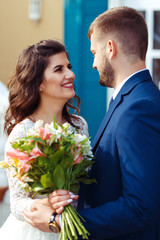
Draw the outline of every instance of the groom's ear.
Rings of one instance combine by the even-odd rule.
[[[117,47],[114,41],[112,40],[108,40],[107,43],[106,47],[106,51],[107,59],[108,57],[111,61],[116,55],[117,49]]]

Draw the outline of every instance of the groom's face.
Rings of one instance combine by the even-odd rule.
[[[99,73],[99,77],[100,76],[99,82],[102,86],[113,87],[114,79],[115,74],[113,69],[107,57],[106,52],[106,45],[104,41],[102,41],[98,40],[94,34],[94,32],[91,36],[91,52],[92,52],[94,56],[93,67],[95,70],[96,68]]]

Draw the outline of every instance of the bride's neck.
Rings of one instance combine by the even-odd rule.
[[[66,121],[65,120],[62,115],[62,111],[64,106],[64,104],[62,105],[56,104],[58,105],[53,105],[49,104],[49,105],[40,104],[33,114],[32,115],[31,117],[36,121],[41,119],[42,121],[43,119],[44,123],[51,123],[53,120],[53,116],[55,116],[57,124],[58,123],[62,124]]]

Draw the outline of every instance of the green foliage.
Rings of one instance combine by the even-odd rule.
[[[58,189],[63,189],[65,182],[65,176],[63,167],[59,164],[58,164],[55,169],[53,173],[53,181],[55,185],[57,188]]]
[[[75,128],[70,128],[70,124],[59,125],[57,124],[54,115],[50,133],[51,137],[49,143],[48,141],[49,137],[45,139],[45,137],[42,138],[40,134],[41,130],[47,134],[48,128],[45,129],[45,125],[39,122],[36,129],[31,129],[33,134],[27,134],[27,136],[16,140],[12,143],[12,147],[20,152],[27,153],[28,158],[30,155],[30,153],[36,146],[42,154],[37,155],[30,163],[29,161],[30,167],[29,171],[23,172],[22,176],[24,180],[27,176],[27,181],[32,191],[38,194],[44,194],[48,191],[49,192],[53,191],[57,189],[66,189],[73,192],[78,192],[81,182],[88,184],[96,181],[88,178],[88,170],[94,162],[90,160],[94,157],[90,153],[87,155],[83,155],[83,149],[90,149],[89,142],[87,137],[83,137],[77,133]],[[79,163],[74,165],[74,159],[77,154],[82,154],[84,159]],[[18,170],[18,165],[13,165],[17,172]]]
[[[41,183],[44,188],[48,188],[52,187],[53,188],[54,187],[54,183],[53,178],[51,173],[47,173],[47,174],[42,175],[40,181]]]
[[[56,119],[54,114],[53,119],[53,129],[54,127],[57,131],[58,127],[56,123]]]
[[[27,183],[33,188],[31,189],[35,192],[42,192],[40,191],[45,190],[45,186],[44,188],[40,183],[34,182],[36,183]]]

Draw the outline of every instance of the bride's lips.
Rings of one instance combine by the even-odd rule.
[[[73,82],[67,82],[63,84],[60,86],[67,88],[73,88]]]

